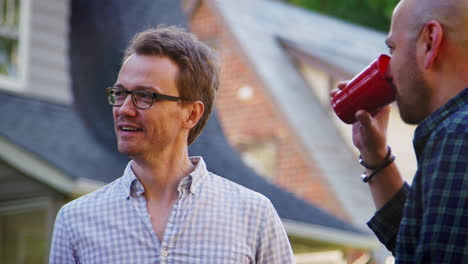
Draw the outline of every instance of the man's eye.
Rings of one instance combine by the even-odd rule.
[[[137,95],[137,99],[143,101],[148,101],[148,102],[152,100],[152,94],[150,93],[143,92],[135,94]]]
[[[140,93],[139,96],[141,99],[147,99],[151,97],[151,95],[147,93]]]

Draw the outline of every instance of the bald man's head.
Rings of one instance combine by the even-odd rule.
[[[423,25],[432,20],[438,21],[442,26],[444,31],[445,37],[463,46],[468,45],[468,0],[402,0],[399,4],[398,8],[394,9],[396,13],[400,8],[402,12],[406,12],[408,25],[407,26],[414,38],[418,38],[420,32],[423,27]]]

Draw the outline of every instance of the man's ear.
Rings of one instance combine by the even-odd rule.
[[[186,128],[190,129],[194,127],[198,122],[202,116],[204,112],[204,106],[203,102],[199,101],[194,101],[196,102],[190,102],[186,103],[187,105],[186,104],[187,115],[185,119],[185,124]]]
[[[417,44],[419,49],[420,49],[420,53],[423,57],[423,61],[425,69],[431,68],[434,64],[441,50],[442,42],[444,36],[443,34],[443,30],[442,26],[439,22],[435,20],[431,20],[425,24],[422,30]]]

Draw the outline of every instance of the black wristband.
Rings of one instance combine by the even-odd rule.
[[[368,164],[363,160],[361,155],[359,155],[359,163],[364,167],[368,169],[375,170],[380,167],[380,165],[376,166],[372,166]],[[388,146],[387,149],[387,153],[385,157],[381,163],[382,164],[383,164],[391,157],[392,153],[390,146]]]
[[[367,175],[365,171],[361,176],[362,181],[366,183],[370,181],[375,175],[383,169],[390,165],[392,163],[393,163],[396,158],[396,156],[392,154],[391,149],[392,148],[388,147],[388,151],[386,156],[384,160],[380,165],[376,167],[370,166],[366,163],[363,161],[361,155],[359,161],[361,165],[368,169],[375,170],[369,175]]]

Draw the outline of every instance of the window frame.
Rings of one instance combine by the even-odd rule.
[[[18,55],[19,59],[18,64],[18,73],[16,77],[13,77],[0,74],[0,90],[7,90],[15,92],[22,92],[26,90],[28,77],[29,63],[30,30],[31,26],[30,24],[31,18],[31,0],[20,0],[20,11],[19,26],[18,30],[19,34],[18,39]]]
[[[46,219],[45,217],[46,226],[44,226],[46,236],[45,239],[46,245],[50,245],[50,234],[53,227],[53,220],[55,217],[56,212],[52,198],[45,196],[39,196],[35,198],[20,199],[12,201],[4,201],[0,202],[0,216],[7,215],[17,214],[37,210],[44,210]],[[44,263],[47,263],[48,257],[48,249],[44,255]],[[20,255],[25,253],[21,248],[18,252]],[[0,247],[3,246],[0,239]]]

